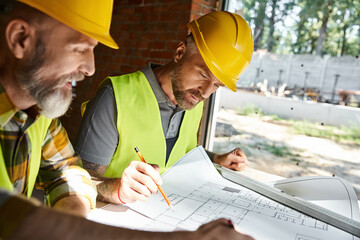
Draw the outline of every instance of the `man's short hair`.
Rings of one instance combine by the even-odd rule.
[[[190,54],[195,53],[199,52],[198,51],[197,46],[193,37],[192,33],[191,33],[186,37],[185,42],[187,50]]]

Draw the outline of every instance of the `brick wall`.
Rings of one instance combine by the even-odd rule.
[[[68,132],[71,141],[74,142],[81,122],[80,107],[81,103],[91,98],[95,93],[98,86],[104,78],[110,75],[119,75],[129,73],[140,69],[150,61],[158,63],[166,63],[172,59],[174,52],[180,41],[184,40],[188,33],[186,25],[188,22],[216,9],[219,5],[218,0],[114,0],[114,4],[111,33],[114,39],[118,44],[120,49],[116,50],[111,49],[100,44],[95,50],[96,72],[93,76],[79,83],[76,89],[77,96],[68,112],[61,120]]]

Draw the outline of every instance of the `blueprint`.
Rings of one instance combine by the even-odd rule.
[[[224,218],[231,219],[236,227],[242,232],[246,233],[258,239],[314,240],[353,240],[358,239],[343,231],[291,209],[249,190],[222,178],[213,165],[202,148],[198,147],[187,154],[166,172],[162,176],[164,184],[162,186],[173,206],[174,211],[169,208],[160,193],[154,195],[146,202],[139,202],[127,205],[128,209],[123,212],[117,212],[117,206],[110,205],[93,213],[90,219],[110,224],[117,222],[119,226],[145,230],[157,231],[195,230],[201,225],[217,218]],[[344,211],[344,215],[350,214]]]

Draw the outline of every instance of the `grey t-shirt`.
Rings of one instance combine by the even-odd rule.
[[[117,146],[119,137],[116,125],[117,119],[117,111],[114,93],[111,80],[109,79],[102,83],[93,99],[91,99],[87,105],[87,108],[82,120],[80,128],[74,148],[84,160],[101,165],[109,165]],[[148,80],[157,100],[159,106],[163,130],[167,146],[167,151],[166,161],[176,141],[184,113],[183,109],[173,104],[164,93],[155,76],[152,69],[161,65],[150,64],[141,70]]]

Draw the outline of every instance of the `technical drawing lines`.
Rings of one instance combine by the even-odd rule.
[[[182,196],[171,193],[168,197],[174,206],[175,212],[168,209],[155,218],[156,221],[176,226],[178,228],[195,230],[201,225],[212,220],[219,218],[224,218],[231,219],[235,225],[239,225],[248,214],[260,214],[272,218],[276,220],[285,221],[291,224],[296,224],[321,230],[328,230],[328,225],[275,202],[260,195],[246,190],[241,190],[220,185],[208,182],[192,192],[187,196]]]

